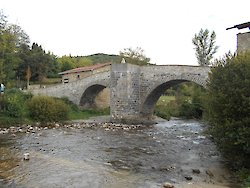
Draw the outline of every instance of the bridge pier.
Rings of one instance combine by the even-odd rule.
[[[127,124],[139,123],[143,121],[140,117],[140,67],[135,65],[124,63],[119,64],[112,64],[111,71],[111,80],[110,91],[111,95],[110,97],[111,101],[110,104],[111,120],[114,122],[129,123]]]

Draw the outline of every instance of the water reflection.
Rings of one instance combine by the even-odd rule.
[[[104,125],[82,129],[76,126],[66,127],[62,127],[58,126],[53,129],[42,130],[34,133],[20,133],[15,136],[8,134],[0,135],[0,152],[1,156],[0,165],[0,184],[10,187],[110,187],[162,187],[163,182],[170,182],[178,186],[180,182],[185,182],[185,175],[192,176],[194,182],[209,182],[212,184],[228,184],[228,179],[229,173],[227,173],[222,161],[215,147],[207,137],[201,134],[204,126],[202,123],[195,121],[171,120],[172,121],[162,122],[153,126],[129,128],[119,128],[113,124],[112,126]],[[22,158],[24,153],[30,152],[30,160],[25,162]],[[199,169],[201,174],[193,174],[191,169]],[[214,177],[207,176],[206,171],[209,170],[213,173]]]

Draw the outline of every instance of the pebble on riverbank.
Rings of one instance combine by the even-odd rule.
[[[30,154],[29,153],[25,153],[24,156],[24,160],[29,160],[30,158],[29,159]]]
[[[170,183],[166,182],[163,184],[163,188],[175,188],[174,185],[173,185]]]
[[[38,132],[42,130],[46,130],[50,128],[54,129],[61,128],[77,129],[88,128],[104,128],[105,131],[113,131],[120,130],[129,131],[135,129],[143,128],[145,126],[141,125],[129,125],[116,123],[104,122],[86,122],[82,121],[84,122],[79,122],[63,124],[56,123],[52,124],[48,124],[45,126],[41,126],[40,124],[36,124],[35,126],[28,125],[24,125],[18,126],[16,127],[12,126],[8,128],[0,128],[0,136],[1,134],[5,134],[12,133],[10,134],[22,133],[31,134],[29,133],[34,133]]]

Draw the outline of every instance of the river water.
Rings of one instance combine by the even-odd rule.
[[[107,123],[95,124],[77,123],[69,125],[56,125],[51,128],[46,128],[28,127],[29,132],[22,128],[18,128],[20,133],[0,133],[0,187],[37,188],[47,187],[52,188],[62,187],[91,188],[154,188],[163,187],[163,182],[168,182],[177,187],[228,187],[233,186],[233,180],[215,146],[211,141],[203,132],[207,126],[201,122],[193,120],[176,120],[165,121],[151,126],[138,126],[118,125]],[[23,155],[28,152],[30,155],[30,160],[23,160]]]

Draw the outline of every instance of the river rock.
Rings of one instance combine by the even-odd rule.
[[[185,179],[189,181],[191,181],[193,178],[190,176],[185,176]]]
[[[164,188],[174,188],[174,185],[170,184],[172,183],[167,182],[166,181],[163,185]]]
[[[24,160],[29,160],[29,156],[30,154],[29,153],[25,153],[24,156]]]
[[[214,175],[210,170],[206,170],[206,174],[210,176],[208,177],[213,177]]]
[[[200,174],[200,170],[198,169],[192,169],[192,172],[195,174]]]

